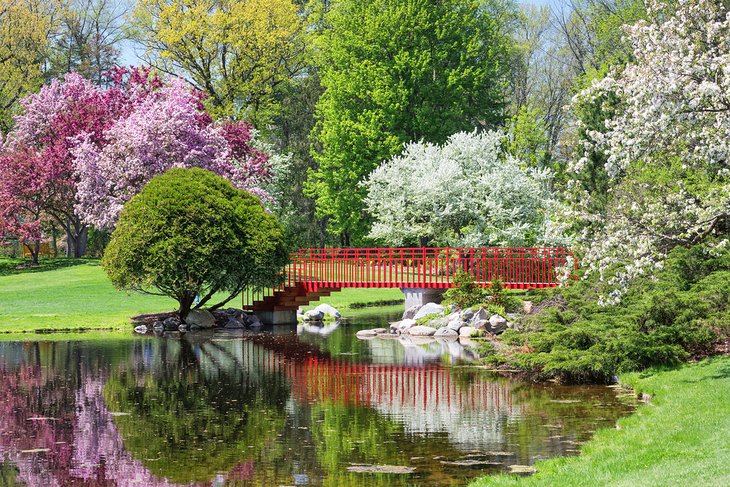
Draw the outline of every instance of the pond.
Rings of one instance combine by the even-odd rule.
[[[260,333],[175,334],[168,337],[127,337],[88,341],[0,342],[0,485],[327,485],[331,486],[464,485],[471,478],[557,455],[574,455],[597,428],[614,426],[616,419],[631,412],[633,404],[608,387],[572,387],[526,383],[494,375],[468,364],[475,359],[474,352],[455,343],[408,344],[394,339],[357,340],[355,331],[382,325],[391,317],[376,314],[322,328],[278,328]]]

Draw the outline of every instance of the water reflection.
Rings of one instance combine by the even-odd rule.
[[[411,347],[389,340],[361,342],[354,339],[355,328],[347,323],[326,334],[256,334],[237,337],[205,336],[96,342],[0,343],[0,485],[304,485],[462,485],[468,478],[514,464],[528,464],[541,457],[574,453],[597,427],[609,425],[631,409],[606,388],[538,386],[496,378],[473,368],[443,367],[438,361],[454,359],[448,350],[431,345]],[[361,465],[415,466],[412,474],[355,473],[347,469]]]

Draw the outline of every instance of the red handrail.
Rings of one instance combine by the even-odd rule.
[[[569,249],[560,247],[484,248],[421,248],[303,248],[291,254],[291,262],[284,268],[284,282],[279,288],[254,291],[248,290],[244,293],[244,307],[290,289],[303,287],[307,292],[315,292],[322,288],[339,289],[348,287],[391,288],[453,288],[452,278],[457,270],[466,271],[481,287],[488,287],[495,277],[500,278],[506,288],[527,289],[553,287],[560,285],[560,276],[574,278],[574,270],[578,269],[577,261]]]

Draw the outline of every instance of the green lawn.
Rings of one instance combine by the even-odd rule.
[[[494,486],[650,486],[678,485],[685,486],[730,486],[730,357],[721,357],[689,365],[678,370],[658,372],[652,375],[633,374],[622,377],[622,381],[636,390],[652,395],[650,403],[642,406],[631,416],[618,421],[618,429],[599,431],[591,441],[584,445],[580,456],[557,458],[540,462],[536,465],[538,472],[534,476],[522,478],[506,475],[485,477],[471,484],[471,487]]]
[[[128,328],[129,318],[137,314],[175,309],[176,304],[173,300],[161,297],[115,291],[100,266],[98,260],[74,260],[58,259],[43,261],[39,268],[14,271],[6,259],[0,269],[0,332],[19,332],[41,330],[71,330],[75,329]]]
[[[129,331],[129,318],[137,314],[172,310],[176,308],[176,302],[167,298],[141,294],[121,292],[114,289],[96,259],[42,259],[40,267],[17,270],[16,266],[24,261],[0,258],[0,333],[13,333],[43,330],[116,329]],[[351,303],[364,303],[402,299],[404,295],[397,289],[346,289],[322,300],[345,311]],[[230,306],[240,306],[240,300],[234,299]],[[354,314],[361,310],[353,310],[344,314]]]

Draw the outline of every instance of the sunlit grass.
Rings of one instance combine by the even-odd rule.
[[[637,391],[652,395],[651,403],[641,407],[631,416],[619,420],[617,429],[599,431],[591,441],[584,445],[580,456],[557,458],[537,463],[537,474],[531,477],[522,478],[506,475],[485,477],[472,483],[472,487],[495,486],[655,486],[663,485],[704,486],[730,486],[730,419],[730,357],[723,357],[688,365],[679,370],[658,372],[654,374],[629,374],[621,379]]]

